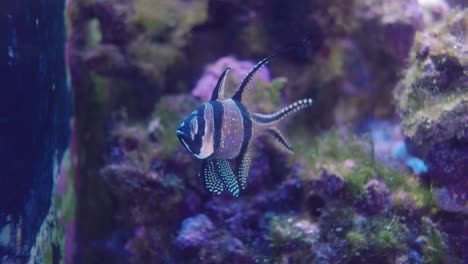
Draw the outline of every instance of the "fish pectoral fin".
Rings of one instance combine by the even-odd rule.
[[[212,96],[210,100],[211,101],[219,100],[224,98],[225,82],[227,77],[227,73],[230,71],[230,68],[226,68],[219,78],[217,83],[212,93]]]
[[[268,128],[267,130],[269,134],[270,134],[274,137],[276,141],[280,143],[280,144],[287,152],[292,154],[294,151],[293,149],[282,134],[277,128]]]
[[[224,185],[234,197],[238,197],[239,193],[239,185],[235,176],[231,168],[230,164],[228,160],[221,159],[213,160],[214,164],[215,162],[215,169],[221,180],[221,181]]]
[[[220,179],[216,171],[216,168],[214,160],[203,160],[200,172],[200,175],[203,181],[203,183],[207,191],[215,195],[220,195],[223,191],[224,189],[223,184]]]
[[[247,180],[249,173],[252,161],[252,157],[253,151],[251,148],[247,148],[247,150],[236,159],[237,163],[237,176],[242,190],[246,189],[247,184]]]

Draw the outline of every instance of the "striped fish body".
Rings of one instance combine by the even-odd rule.
[[[238,196],[241,190],[246,188],[253,150],[252,143],[257,136],[266,133],[270,134],[289,152],[293,152],[291,147],[277,128],[278,121],[299,110],[312,105],[312,99],[305,99],[298,101],[275,113],[267,115],[256,113],[250,113],[243,103],[245,94],[250,80],[259,69],[276,55],[261,60],[245,78],[232,98],[224,99],[224,84],[229,68],[223,72],[214,90],[210,101],[202,104],[182,121],[176,133],[179,140],[186,150],[202,161],[200,175],[207,190],[213,194],[220,194],[226,189],[234,196]],[[231,169],[231,164],[235,164],[235,170]]]
[[[250,115],[245,107],[231,99],[217,101],[222,105],[223,109],[220,128],[219,142],[220,142],[218,147],[213,154],[213,158],[218,159],[234,159],[248,146],[252,133],[252,122],[250,118]]]

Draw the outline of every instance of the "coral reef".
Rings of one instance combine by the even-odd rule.
[[[101,173],[120,202],[117,213],[127,236],[121,246],[129,255],[130,262],[153,261],[196,261],[201,259],[210,263],[228,261],[250,263],[256,261],[289,261],[317,263],[329,262],[340,263],[376,261],[382,255],[388,263],[404,259],[418,263],[461,258],[448,245],[446,232],[430,220],[436,207],[429,186],[419,183],[417,175],[409,173],[403,173],[381,163],[373,158],[373,146],[370,142],[360,139],[345,131],[337,131],[315,138],[314,143],[304,141],[303,146],[314,146],[299,148],[295,163],[287,160],[281,151],[262,140],[257,145],[257,153],[246,193],[237,199],[224,195],[217,197],[208,195],[197,176],[198,166],[177,143],[174,147],[164,148],[162,138],[167,131],[173,132],[171,123],[178,125],[173,115],[183,116],[184,112],[171,106],[181,101],[192,104],[199,103],[188,95],[164,97],[158,105],[148,128],[137,124],[128,125],[124,122],[115,127],[113,135],[112,161]],[[419,247],[411,246],[414,240],[420,241]]]
[[[468,32],[467,10],[453,10],[444,20],[422,31],[417,33],[411,53],[411,63],[404,77],[398,85],[395,91],[395,96],[402,123],[405,136],[409,138],[412,146],[428,164],[429,176],[436,187],[436,199],[441,207],[453,211],[466,211],[468,204],[467,195],[468,183],[466,179],[468,168],[468,141],[467,132],[468,100],[468,68],[466,36]]]
[[[81,187],[81,222],[77,222],[77,240],[84,248],[78,262],[166,263],[377,263],[462,263],[467,261],[466,206],[467,136],[466,19],[466,10],[451,10],[445,1],[338,0],[328,1],[254,1],[162,0],[90,1],[70,2],[72,82],[76,88],[77,142],[77,173]],[[297,116],[288,134],[297,153],[290,157],[264,137],[257,141],[247,189],[238,199],[228,195],[212,196],[204,188],[198,175],[200,162],[189,155],[174,136],[181,119],[202,102],[208,100],[220,74],[227,66],[232,69],[228,77],[226,95],[230,95],[254,64],[250,60],[271,54],[291,41],[303,38],[309,32],[308,47],[281,54],[259,72],[253,81],[247,104],[250,110],[271,114],[282,103],[301,97],[314,97],[314,111]],[[402,123],[394,117],[395,104]]]

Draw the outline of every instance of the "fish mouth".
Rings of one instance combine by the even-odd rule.
[[[179,129],[176,131],[177,136],[184,136],[184,132]]]

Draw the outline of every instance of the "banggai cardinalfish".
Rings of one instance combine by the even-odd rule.
[[[238,197],[240,190],[246,189],[248,176],[252,158],[253,142],[255,138],[265,133],[271,134],[288,152],[293,152],[291,147],[277,127],[277,123],[289,115],[312,105],[312,99],[304,99],[297,101],[275,113],[269,114],[251,113],[244,104],[249,83],[259,69],[277,55],[276,53],[258,62],[242,81],[234,95],[230,98],[224,98],[224,89],[226,77],[230,70],[228,67],[221,75],[213,91],[210,101],[200,105],[190,114],[186,116],[176,132],[178,138],[187,151],[202,161],[200,174],[206,188],[210,193],[218,195],[226,188],[233,196]],[[236,167],[234,171],[231,167],[230,160],[234,161]]]

